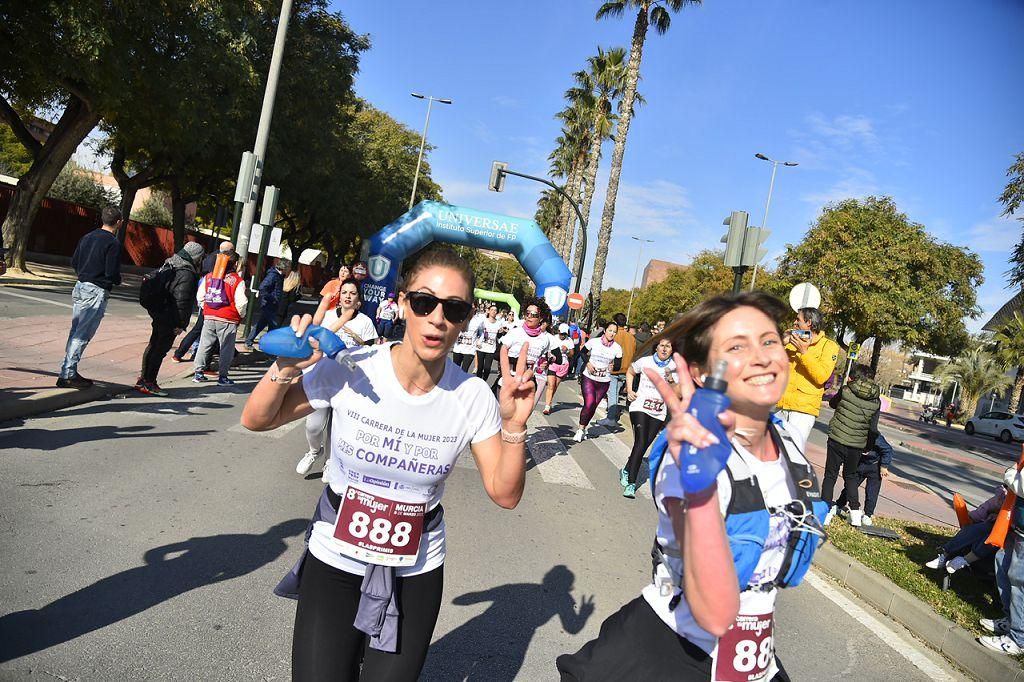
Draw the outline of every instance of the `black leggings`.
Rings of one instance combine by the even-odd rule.
[[[320,561],[311,554],[307,553],[302,571],[292,644],[292,679],[296,682],[367,680],[389,682],[415,681],[420,675],[436,623],[443,591],[443,566],[423,574],[396,579],[396,596],[400,611],[398,648],[396,653],[383,652],[366,646],[366,635],[352,626],[358,607],[362,577],[339,570]]]
[[[464,354],[455,352],[457,353],[453,353],[453,359],[455,363],[461,367],[464,371],[469,372],[475,355],[471,353]]]
[[[161,314],[152,319],[152,329],[150,338],[142,357],[141,379],[150,383],[156,384],[163,359],[174,344],[176,319],[167,314]]]
[[[486,381],[489,376],[495,354],[495,352],[489,352],[477,351],[477,367],[476,376]]]
[[[630,418],[633,428],[634,441],[631,453],[626,468],[630,485],[636,483],[644,456],[664,425],[664,420],[657,419],[642,411],[630,411]]]

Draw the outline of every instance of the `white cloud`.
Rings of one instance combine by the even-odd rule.
[[[831,141],[838,146],[846,148],[858,145],[871,149],[878,148],[878,139],[872,119],[862,115],[841,114],[829,119],[819,113],[812,113],[806,117],[806,122],[811,132],[816,135]]]
[[[964,245],[977,252],[994,252],[1009,254],[1021,237],[1021,225],[1018,221],[1002,216],[997,216],[990,220],[978,223],[971,227]]]
[[[874,174],[866,169],[854,167],[848,167],[840,178],[834,182],[831,186],[802,194],[801,200],[816,206],[823,206],[827,203],[848,198],[861,198],[882,193]]]
[[[473,125],[473,135],[482,142],[489,144],[495,142],[496,138],[495,134],[487,124],[478,120]]]

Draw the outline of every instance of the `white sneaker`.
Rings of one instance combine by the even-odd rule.
[[[993,636],[986,636],[978,637],[977,641],[985,647],[991,650],[1001,653],[1014,656],[1024,654],[1024,648],[1019,646],[1007,635],[997,635]]]
[[[823,525],[826,526],[832,521],[836,514],[836,507],[833,505],[829,510],[826,515]]]
[[[861,521],[862,525],[867,526],[873,526],[873,521],[870,515],[864,514],[863,513]]]
[[[1005,617],[1001,618],[995,619],[980,619],[979,624],[985,631],[999,635],[1004,635],[1009,633],[1009,619]]]
[[[324,483],[330,483],[330,457],[325,462],[323,469],[322,468],[321,481]]]
[[[296,473],[303,476],[309,473],[320,453],[320,449],[312,449],[304,454],[297,464],[296,467]]]
[[[849,520],[850,526],[855,527],[860,527],[862,524],[862,510],[857,510],[851,509],[849,512]]]
[[[924,566],[930,569],[935,569],[940,570],[945,568],[946,562],[946,556],[944,552],[940,552],[936,558],[924,564]]]
[[[586,436],[583,428],[579,428],[575,433],[573,437],[573,441],[578,443],[583,441]]]
[[[969,566],[969,562],[962,556],[958,556],[947,562],[945,568],[948,573],[952,574]]]

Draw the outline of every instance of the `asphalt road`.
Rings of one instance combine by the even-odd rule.
[[[229,388],[171,384],[169,399],[133,397],[80,406],[0,429],[0,679],[116,679],[287,680],[294,603],[271,595],[271,589],[300,554],[303,531],[321,488],[318,476],[298,477],[292,467],[305,448],[301,424],[266,434],[250,434],[237,425],[239,411],[258,370],[236,370],[239,385]],[[650,544],[655,513],[649,495],[626,501],[617,484],[617,468],[628,453],[622,440],[610,434],[576,445],[570,441],[576,410],[569,404],[546,420],[536,413],[526,496],[515,511],[501,510],[487,500],[470,457],[452,471],[445,498],[450,539],[443,606],[423,678],[429,680],[555,680],[554,658],[596,636],[602,620],[636,595],[648,579]],[[941,659],[852,596],[815,575],[802,586],[782,594],[777,620],[779,654],[795,680],[893,680],[963,679]],[[573,385],[560,389],[561,399],[576,401]]]

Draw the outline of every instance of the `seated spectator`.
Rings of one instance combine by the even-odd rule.
[[[940,570],[944,568],[950,574],[962,569],[979,560],[988,560],[995,556],[997,548],[984,543],[991,531],[997,514],[1006,496],[1006,488],[1000,484],[993,495],[975,509],[968,513],[972,523],[961,528],[959,532],[940,548],[939,555],[924,565],[928,568]]]
[[[978,642],[990,650],[1013,656],[1024,654],[1024,473],[1015,466],[1007,469],[1002,482],[1016,497],[1011,513],[1011,526],[1007,531],[1003,545],[996,555],[995,564],[995,574],[1003,615],[1001,619],[980,619],[979,624],[993,635],[978,637]]]

